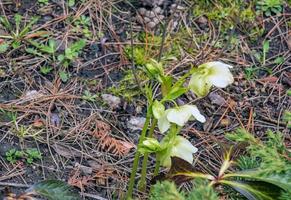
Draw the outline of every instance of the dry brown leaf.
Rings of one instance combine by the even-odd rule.
[[[111,130],[109,125],[106,123],[101,121],[97,121],[95,130],[92,134],[99,140],[99,142],[98,146],[103,150],[109,151],[115,155],[120,156],[124,156],[128,154],[130,150],[134,147],[134,144],[128,142],[113,138],[110,134]]]

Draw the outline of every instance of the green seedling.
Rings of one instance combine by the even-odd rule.
[[[90,91],[86,90],[85,89],[83,96],[82,94],[82,99],[86,101],[93,102],[97,100],[95,99],[99,96],[95,94],[96,95],[91,94]]]
[[[75,28],[73,30],[78,33],[82,33],[85,37],[90,38],[92,37],[92,33],[89,29],[90,25],[90,18],[84,15],[81,15],[79,18],[74,21],[74,24]]]
[[[42,159],[42,155],[37,149],[33,148],[29,149],[26,149],[25,153],[25,157],[26,161],[28,164],[32,164],[34,160],[35,161],[41,159]]]
[[[24,153],[23,151],[19,151],[13,148],[14,149],[9,150],[5,155],[6,155],[7,162],[8,160],[11,164],[15,164],[16,162],[17,161],[22,158],[24,157]]]
[[[38,21],[38,17],[34,17],[30,19],[28,24],[23,24],[25,25],[21,26],[22,16],[18,14],[15,14],[14,18],[15,28],[14,30],[12,25],[6,17],[7,16],[0,16],[0,24],[2,24],[5,30],[6,34],[7,35],[0,35],[0,38],[4,39],[5,41],[0,44],[0,53],[2,53],[8,50],[11,45],[14,49],[15,49],[19,47],[20,46],[22,41],[41,36],[46,34],[46,32],[42,31],[31,33],[30,32],[33,25]]]
[[[32,164],[34,160],[35,161],[38,160],[42,158],[41,154],[37,149],[33,148],[29,148],[24,151],[22,150],[20,151],[13,148],[7,152],[6,153],[6,158],[11,164],[15,164],[17,160],[25,160],[27,164]]]
[[[55,56],[57,48],[56,41],[51,39],[49,40],[48,40],[47,44],[42,44],[32,40],[29,41],[32,46],[33,44],[34,48],[26,48],[26,52],[35,55],[45,57],[43,54],[44,53],[49,55],[52,56],[52,60],[55,61]]]
[[[70,63],[71,62],[75,60],[78,56],[81,50],[85,47],[86,43],[85,40],[79,40],[71,45],[71,46],[66,49],[65,50],[64,54],[60,54],[58,57],[58,61],[65,67],[68,67]]]
[[[53,69],[52,67],[48,66],[43,66],[41,67],[40,68],[40,73],[44,75],[46,75],[50,73]]]
[[[257,10],[262,12],[267,16],[271,16],[273,14],[278,14],[282,12],[283,8],[283,1],[281,0],[259,0],[258,2],[257,0],[256,8]]]

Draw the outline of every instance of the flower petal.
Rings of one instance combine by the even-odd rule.
[[[191,76],[191,78],[189,83],[189,87],[191,91],[195,93],[198,97],[203,97],[207,95],[208,94],[211,87],[211,83],[208,82],[208,80],[205,75],[200,74],[202,73],[196,72]]]
[[[198,150],[197,148],[193,146],[191,142],[185,138],[181,136],[177,136],[176,140],[177,140],[178,143],[177,148],[183,149],[186,152],[187,151],[193,154],[194,152],[195,154]]]
[[[229,68],[232,68],[232,66],[225,64],[221,62],[210,62],[212,63],[207,65],[209,69],[210,70],[208,75],[207,78],[209,82],[217,87],[223,88],[232,83],[233,83],[234,80]]]
[[[176,156],[181,158],[185,160],[190,163],[194,162],[193,161],[193,156],[192,154],[197,152],[198,150],[197,148],[193,146],[191,142],[188,141],[188,140],[181,136],[177,136],[175,140],[176,140],[176,144],[172,149],[171,156]]]
[[[200,112],[197,107],[198,106],[192,105],[185,105],[186,108],[189,109],[189,110],[194,118],[199,121],[203,123],[207,120],[206,119]]]
[[[158,127],[161,133],[163,133],[167,131],[170,127],[170,123],[167,118],[167,112],[165,112],[165,114],[161,117],[158,119]]]
[[[191,116],[191,111],[186,108],[182,106],[181,107],[170,109],[168,111],[167,117],[168,121],[169,121],[176,124],[180,126],[184,126],[187,121],[188,121]]]

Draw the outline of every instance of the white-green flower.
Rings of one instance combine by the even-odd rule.
[[[171,141],[170,142],[166,151],[161,152],[161,158],[160,156],[161,161],[161,165],[165,167],[171,167],[171,157],[173,157],[175,156],[183,159],[188,162],[192,164],[193,160],[193,156],[192,154],[197,152],[199,150],[191,144],[188,140],[181,136],[177,136]]]
[[[205,117],[203,116],[195,105],[184,105],[182,106],[165,110],[163,114],[158,118],[158,126],[161,132],[163,133],[167,131],[170,127],[170,123],[174,123],[180,126],[184,126],[187,121],[195,119],[203,123],[204,122],[206,121]]]
[[[209,92],[212,85],[213,85],[220,88],[224,88],[230,84],[232,84],[234,80],[232,75],[229,69],[233,67],[232,66],[219,61],[214,61],[216,62],[209,62],[198,66],[197,71],[193,73],[191,79],[189,83],[189,87],[197,96],[201,97],[206,96]]]

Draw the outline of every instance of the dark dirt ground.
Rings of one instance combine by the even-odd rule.
[[[138,38],[140,33],[147,32],[148,36],[153,35],[162,36],[161,23],[151,30],[135,20],[136,12],[141,7],[150,8],[136,1],[131,2],[112,0],[101,1],[97,0],[79,1],[71,8],[63,1],[50,1],[46,6],[32,0],[16,1],[0,0],[0,15],[12,20],[15,13],[21,14],[27,24],[33,16],[41,16],[30,32],[43,31],[49,32],[48,37],[35,37],[36,41],[46,41],[51,38],[56,39],[59,53],[73,42],[81,38],[86,39],[86,46],[66,70],[71,75],[67,82],[61,81],[58,74],[62,66],[52,63],[47,56],[34,56],[24,50],[32,45],[24,39],[19,47],[0,54],[0,109],[4,112],[0,112],[0,189],[2,196],[4,187],[9,186],[13,192],[19,193],[32,184],[45,179],[57,179],[65,181],[75,186],[85,199],[119,199],[125,193],[131,167],[140,130],[131,130],[127,124],[131,117],[145,117],[146,104],[145,99],[139,92],[133,76],[125,83],[124,78],[131,70],[131,62],[126,55],[126,48],[131,46],[131,21],[135,45],[148,46],[160,46],[152,41],[141,42]],[[181,102],[195,103],[207,118],[207,122],[203,124],[196,122],[189,123],[183,131],[184,135],[188,136],[199,150],[195,160],[197,168],[201,170],[215,172],[221,162],[220,149],[214,141],[225,141],[223,133],[232,131],[239,127],[243,127],[259,137],[263,137],[267,129],[284,132],[287,147],[291,147],[290,134],[287,124],[283,119],[284,112],[290,109],[291,102],[286,93],[291,84],[291,34],[290,30],[291,10],[285,2],[282,14],[269,17],[258,15],[252,23],[234,24],[234,28],[230,31],[222,26],[228,19],[217,21],[192,13],[193,1],[178,1],[184,8],[174,17],[165,11],[165,19],[161,22],[168,25],[167,34],[163,52],[171,52],[171,48],[179,42],[178,60],[169,62],[165,71],[177,77],[192,66],[213,60],[222,60],[234,66],[235,84],[223,90],[216,89],[204,99],[195,99],[194,95],[181,97]],[[13,164],[9,163],[4,155],[12,148],[18,149],[37,148],[42,154],[42,158],[29,165],[22,159]],[[72,21],[82,15],[87,16],[90,20],[88,28],[91,33],[90,37],[85,37],[83,32],[73,31],[74,24]],[[257,61],[253,52],[262,52],[262,41],[270,40],[270,49],[267,53],[264,65]],[[107,103],[100,95],[110,93],[121,98],[121,102],[115,107]],[[86,89],[97,96],[94,101],[85,101],[82,97]],[[40,66],[52,65],[53,69],[49,74],[40,74]],[[250,31],[256,27],[262,29],[263,33],[250,38]],[[128,91],[134,91],[137,95],[127,98],[123,96]],[[28,97],[28,91],[37,91],[40,96]],[[14,124],[7,113],[15,113],[17,118]],[[158,47],[149,53],[153,58],[158,56]],[[24,127],[27,131],[24,136],[20,136],[19,127]],[[227,36],[235,36],[237,40],[233,44]],[[173,1],[168,1],[164,9],[169,9]],[[274,63],[276,57],[282,57],[282,62]],[[6,34],[4,28],[0,26],[0,35]],[[139,198],[144,198],[145,194],[136,192]],[[113,93],[125,85],[125,90]],[[255,68],[248,77],[246,73]]]

